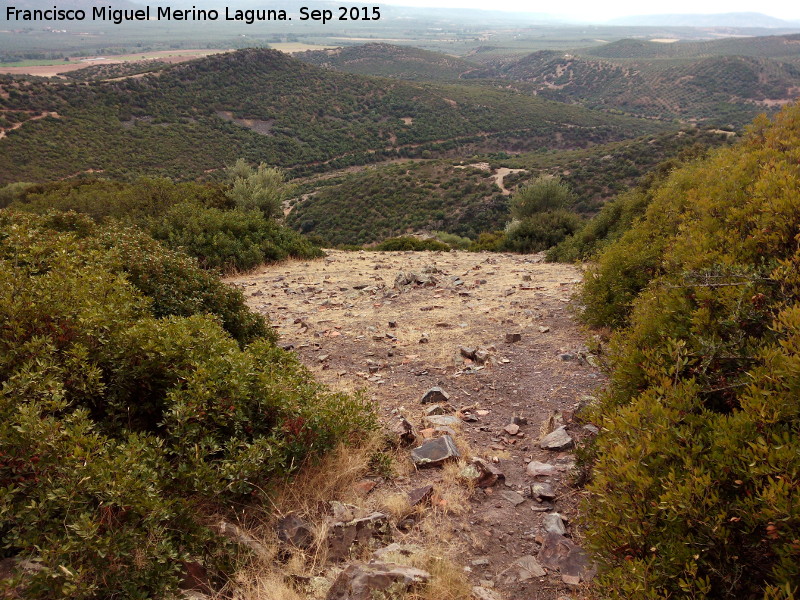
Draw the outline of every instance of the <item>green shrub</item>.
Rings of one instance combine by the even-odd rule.
[[[583,293],[589,320],[628,325],[615,333],[611,344],[614,369],[607,392],[589,414],[603,428],[595,446],[596,462],[586,509],[587,537],[602,566],[601,585],[610,598],[791,598],[800,587],[800,404],[800,202],[800,105],[785,109],[772,124],[759,118],[742,143],[717,152],[702,162],[681,167],[657,189],[643,219],[602,253],[597,269],[587,279]]]
[[[521,221],[513,221],[509,226],[501,246],[502,250],[521,253],[532,253],[546,250],[557,244],[580,228],[581,218],[565,210],[553,210],[535,214]]]
[[[263,263],[280,261],[289,257],[304,258],[315,258],[324,255],[320,249],[312,245],[299,234],[266,219],[259,211],[225,210],[204,207],[184,202],[173,207],[159,220],[155,220],[150,228],[153,237],[174,248],[180,248],[196,258],[203,268],[225,272],[249,270]]]
[[[627,231],[631,229],[636,219],[642,216],[651,198],[643,191],[637,189],[624,193],[604,205],[599,213],[589,221],[573,235],[569,236],[547,252],[547,260],[554,262],[572,262],[586,260],[593,256],[608,245],[616,241]]]
[[[469,250],[472,246],[474,242],[470,238],[459,236],[458,235],[441,231],[438,231],[433,233],[437,239],[451,248],[462,250]]]
[[[203,560],[212,576],[222,574],[234,556],[196,518],[205,511],[224,511],[230,502],[244,503],[269,491],[272,482],[285,478],[310,458],[373,427],[373,413],[362,399],[326,391],[293,357],[250,329],[244,349],[223,328],[221,315],[208,310],[218,302],[226,311],[244,310],[240,295],[226,297],[206,288],[207,297],[190,316],[180,316],[198,301],[181,296],[203,290],[205,274],[190,262],[184,263],[189,284],[175,285],[172,309],[142,291],[154,288],[165,297],[170,282],[180,283],[180,255],[143,241],[135,230],[102,226],[76,214],[22,215],[3,211],[0,215],[0,453],[0,556],[35,560],[43,569],[9,585],[26,585],[25,598],[164,597],[177,586],[184,560]],[[152,262],[135,273],[126,271],[126,261]],[[172,316],[155,316],[158,311],[173,312]]]
[[[440,241],[433,239],[420,239],[408,236],[400,236],[402,237],[390,238],[375,246],[372,250],[380,251],[451,251],[450,246]]]
[[[480,234],[471,249],[477,252],[484,251],[500,252],[505,240],[505,231],[496,231],[494,232],[484,232]]]
[[[513,218],[518,221],[525,221],[541,213],[564,210],[573,205],[577,199],[566,184],[562,182],[560,178],[544,174],[515,192],[511,199],[509,207]]]
[[[283,260],[289,257],[312,258],[323,256],[320,249],[295,232],[265,217],[260,210],[238,209],[220,186],[191,183],[175,183],[166,179],[141,179],[132,183],[101,180],[73,180],[30,187],[14,204],[13,208],[41,214],[51,209],[79,211],[100,222],[113,219],[139,226],[170,247],[180,248],[196,258],[203,268],[225,271],[246,270],[263,263]],[[278,191],[272,190],[267,195],[272,199]]]

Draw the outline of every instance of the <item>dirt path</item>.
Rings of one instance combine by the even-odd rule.
[[[548,567],[546,575],[526,573],[515,561],[535,556],[542,563],[546,538],[544,516],[557,511],[566,521],[566,539],[579,543],[579,533],[574,526],[581,491],[572,487],[570,472],[573,454],[542,449],[537,441],[563,421],[570,435],[578,441],[591,433],[570,418],[577,404],[603,382],[569,308],[570,297],[582,274],[574,266],[540,263],[538,257],[481,253],[384,253],[331,251],[325,260],[279,264],[228,281],[242,288],[252,309],[270,315],[284,345],[292,345],[304,363],[322,380],[339,389],[364,389],[379,405],[382,419],[390,425],[403,416],[414,425],[420,443],[426,406],[419,401],[431,386],[442,387],[459,416],[473,418],[454,427],[461,452],[480,457],[504,472],[506,482],[475,489],[461,510],[455,510],[438,535],[447,540],[456,561],[467,570],[472,583],[503,599],[555,600],[575,593],[575,587],[567,585],[558,569]],[[424,485],[447,485],[441,469],[407,469],[408,476],[380,482],[372,495],[385,486],[408,491]],[[535,478],[527,474],[525,466],[533,460],[555,466],[555,475]],[[534,482],[549,482],[554,492],[552,501],[533,498],[530,487]],[[410,273],[429,284],[413,283],[395,286],[397,275]],[[486,351],[488,358],[464,359],[461,347]],[[516,416],[522,418],[519,434],[504,430]],[[398,541],[415,540],[413,529]]]
[[[31,117],[25,121],[20,122],[16,123],[10,127],[4,129],[0,129],[0,140],[6,137],[8,132],[15,130],[20,128],[27,123],[35,121],[40,120],[47,117],[60,118],[60,115],[56,112],[44,112],[40,114]]]
[[[511,191],[505,187],[504,182],[506,176],[513,173],[524,172],[526,169],[514,169],[503,167],[497,169],[493,176],[495,181],[496,185],[500,188],[503,195],[510,195]]]

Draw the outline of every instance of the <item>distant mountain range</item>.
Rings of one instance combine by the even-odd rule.
[[[606,23],[613,25],[625,26],[672,27],[718,27],[751,28],[757,27],[770,28],[780,28],[795,27],[800,28],[800,21],[787,21],[756,12],[732,12],[730,13],[708,14],[666,14],[629,16],[612,19]]]

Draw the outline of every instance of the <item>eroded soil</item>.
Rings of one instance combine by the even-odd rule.
[[[586,336],[572,315],[571,296],[582,274],[575,266],[542,263],[540,257],[479,253],[387,253],[330,251],[327,258],[315,261],[296,261],[265,267],[254,273],[229,279],[229,283],[242,287],[251,308],[270,316],[284,346],[291,346],[318,378],[337,389],[364,390],[378,404],[382,420],[390,426],[401,416],[411,421],[421,441],[426,407],[419,403],[426,390],[437,385],[447,392],[457,415],[470,415],[476,421],[462,421],[455,427],[461,451],[493,462],[505,475],[505,483],[473,491],[465,507],[446,518],[441,532],[457,562],[467,570],[474,585],[480,585],[507,599],[556,599],[576,592],[576,587],[565,584],[559,572],[550,568],[545,576],[527,578],[514,563],[521,557],[538,555],[543,537],[542,518],[549,512],[559,512],[567,523],[567,537],[580,544],[580,533],[575,524],[581,490],[573,486],[572,451],[558,452],[541,449],[536,441],[563,422],[576,442],[591,434],[571,417],[577,405],[602,383],[602,376],[585,348]],[[378,494],[383,486],[404,491],[442,482],[442,469],[407,469],[408,475],[380,481],[371,494]],[[535,480],[525,472],[530,460],[552,464],[561,469],[553,476],[535,479],[552,484],[557,496],[551,502],[530,498],[530,486]],[[460,348],[487,350],[489,358],[484,363],[464,358]],[[394,285],[399,275],[411,273],[428,282]],[[516,416],[527,420],[516,436],[504,430]],[[414,540],[414,529],[397,535],[397,541]],[[519,341],[507,341],[506,334],[521,334]]]

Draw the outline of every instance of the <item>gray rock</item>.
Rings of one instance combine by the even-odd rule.
[[[461,421],[458,417],[449,415],[432,415],[424,418],[424,421],[428,424],[435,426],[448,427],[455,426],[461,424]]]
[[[587,424],[583,426],[583,430],[584,430],[588,433],[595,436],[599,434],[599,428],[596,426],[592,424]]]
[[[419,447],[412,450],[411,457],[415,465],[419,467],[438,466],[449,460],[455,460],[461,456],[452,437],[448,435],[443,436],[427,441]]]
[[[538,562],[535,557],[529,555],[522,557],[515,562],[514,565],[519,568],[518,575],[520,581],[526,581],[535,577],[542,577],[546,575],[546,572]]]
[[[482,488],[488,488],[505,481],[505,475],[500,469],[493,464],[477,457],[473,458],[470,466],[475,468],[479,474],[475,482],[476,486]]]
[[[566,431],[565,427],[561,426],[543,438],[542,439],[539,444],[542,449],[557,451],[567,449],[572,447],[574,443],[572,439]]]
[[[507,425],[504,428],[505,432],[512,436],[517,435],[518,432],[519,434],[520,429],[519,425],[512,423]]]
[[[541,500],[553,500],[556,496],[555,492],[552,486],[548,483],[537,483],[539,482],[531,484],[531,495],[534,499]]]
[[[563,536],[566,532],[566,530],[563,519],[559,513],[550,513],[543,516],[543,526],[546,533],[554,533]]]
[[[490,563],[489,559],[484,557],[485,558],[480,558],[472,560],[471,563],[472,566],[480,567],[484,566],[488,566]]]
[[[566,362],[575,360],[576,356],[574,354],[570,353],[561,353],[563,354],[559,354],[559,359]]]
[[[559,534],[550,532],[545,535],[538,557],[539,563],[546,567],[559,569],[564,582],[575,586],[581,581],[589,581],[596,573],[596,566],[592,564],[586,552],[567,538]]]
[[[401,418],[392,425],[392,432],[397,436],[398,440],[401,445],[410,445],[416,441],[416,436],[414,433],[413,427],[410,422],[403,418]]]
[[[388,515],[378,512],[374,512],[366,517],[346,522],[335,522],[330,526],[328,534],[328,558],[335,561],[344,559],[349,556],[351,549],[354,545],[367,546],[374,540],[388,540],[391,536]]]
[[[372,600],[376,597],[380,597],[382,592],[389,592],[402,595],[409,590],[427,582],[431,577],[428,572],[414,568],[391,563],[373,562],[369,563],[352,563],[343,571],[339,575],[328,592],[325,600]]]
[[[474,586],[472,589],[472,595],[475,600],[502,600],[502,597],[498,593],[493,590],[480,586]]]
[[[525,501],[525,498],[520,494],[512,490],[503,490],[498,493],[504,498],[515,506],[517,506]]]
[[[485,349],[481,348],[476,350],[474,355],[474,359],[476,363],[482,364],[486,363],[490,357],[490,352]]]
[[[505,338],[506,343],[511,344],[511,343],[515,343],[521,341],[521,333],[515,333],[506,333]]]
[[[532,477],[553,475],[557,472],[557,468],[553,465],[537,461],[532,461],[527,465],[526,470],[527,474]]]
[[[290,514],[279,520],[276,526],[277,534],[279,539],[298,548],[307,548],[313,544],[314,538],[314,534],[310,525],[296,515]]]
[[[393,555],[396,556],[408,557],[424,552],[423,548],[415,544],[401,544],[396,542],[379,549],[372,553],[372,557],[377,560],[382,561],[390,560]]]
[[[427,485],[408,492],[408,496],[409,504],[414,507],[423,503],[430,502],[433,494],[433,485]]]
[[[448,405],[433,404],[424,411],[427,416],[444,415],[453,412],[453,408]]]
[[[424,404],[445,403],[449,401],[449,395],[443,390],[439,386],[431,388],[425,393],[420,402]]]

